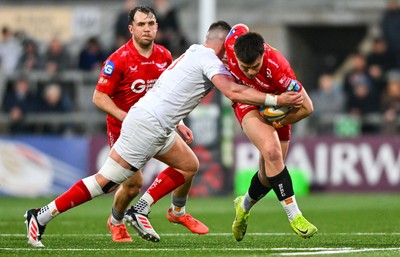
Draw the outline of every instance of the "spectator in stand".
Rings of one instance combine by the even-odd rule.
[[[400,68],[400,9],[397,0],[388,0],[387,7],[383,15],[382,20],[382,25],[381,23],[383,35],[388,45],[388,49],[391,55],[395,56],[396,60],[396,65],[399,70]]]
[[[347,106],[347,113],[362,120],[361,129],[361,133],[366,134],[375,133],[379,131],[379,125],[375,124],[368,120],[368,115],[379,112],[379,101],[377,101],[376,93],[372,86],[371,82],[367,76],[359,76],[354,80],[352,85],[353,89],[352,95],[349,96]]]
[[[31,39],[25,39],[23,43],[23,51],[21,56],[19,59],[17,69],[20,71],[27,72],[37,70],[39,70],[43,68],[43,60],[39,53],[38,48],[36,42]]]
[[[45,70],[50,74],[54,74],[58,72],[64,71],[70,68],[70,56],[66,48],[59,38],[53,38],[50,42],[46,52],[44,56],[44,62]]]
[[[0,69],[7,75],[11,74],[15,72],[17,67],[18,61],[22,53],[21,43],[17,40],[8,27],[4,26],[2,29],[2,37],[0,43]]]
[[[85,47],[82,49],[79,55],[79,64],[78,66],[80,70],[85,71],[94,71],[98,72],[106,58],[106,54],[103,50],[97,38],[98,37],[90,37],[86,43]]]
[[[381,96],[382,93],[386,86],[385,75],[391,69],[395,68],[395,60],[394,56],[389,53],[386,42],[382,37],[376,37],[373,41],[372,49],[367,56],[367,73],[370,78],[377,95],[377,96]]]
[[[315,126],[317,134],[333,134],[333,123],[325,123],[322,119],[328,116],[334,118],[334,115],[340,114],[344,112],[345,102],[345,96],[343,92],[341,87],[335,84],[334,80],[331,74],[325,73],[319,77],[318,82],[318,88],[314,91],[310,93],[310,97],[312,100],[314,107],[314,114],[310,117]]]
[[[37,112],[44,113],[52,113],[57,114],[64,113],[72,111],[71,101],[66,93],[65,95],[60,84],[56,83],[49,83],[44,89],[40,100],[40,104]],[[41,129],[41,133],[48,134],[62,134],[66,132],[69,126],[68,124],[54,124],[46,123]]]
[[[382,96],[382,108],[384,115],[383,132],[388,133],[396,134],[400,133],[400,118],[399,120],[400,114],[400,72],[396,71],[388,73],[388,80],[387,87]]]
[[[343,83],[343,87],[346,97],[347,97],[346,101],[346,105],[348,108],[349,102],[355,95],[355,84],[362,80],[367,80],[369,85],[371,83],[369,77],[367,70],[366,62],[366,58],[363,54],[359,53],[355,53],[351,55],[350,64],[350,70],[345,74]]]
[[[117,50],[120,46],[124,45],[127,41],[131,39],[132,36],[128,28],[129,24],[128,13],[129,15],[130,10],[134,9],[137,6],[138,2],[137,0],[124,0],[124,6],[123,10],[121,10],[117,17],[115,25],[115,49],[112,50]]]
[[[15,82],[10,89],[6,91],[2,107],[4,112],[8,113],[11,121],[9,129],[10,133],[15,134],[25,134],[33,132],[33,127],[30,125],[26,125],[23,120],[25,114],[33,112],[37,109],[37,105],[38,101],[32,89],[29,81],[27,77],[21,76]]]
[[[176,8],[172,8],[168,0],[154,0],[154,9],[157,14],[158,24],[159,24],[157,36],[155,41],[159,44],[164,46],[171,51],[172,55],[176,57],[180,55],[187,49],[188,43],[179,26],[178,11]]]
[[[385,75],[385,74],[381,66],[377,64],[373,64],[369,66],[367,72],[373,88],[375,90],[376,96],[380,97],[382,94],[382,93],[386,86]]]
[[[367,66],[370,67],[373,65],[378,65],[382,71],[382,73],[385,73],[395,67],[395,61],[394,56],[390,54],[387,48],[387,44],[385,40],[381,37],[378,37],[374,38],[371,51],[368,53],[367,58]]]

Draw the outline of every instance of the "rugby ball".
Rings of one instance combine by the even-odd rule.
[[[271,121],[275,121],[283,119],[286,115],[292,108],[293,107],[287,106],[275,106],[271,107],[267,106],[260,106],[260,113],[266,120]]]
[[[266,106],[260,106],[260,112],[263,117],[267,120],[271,121],[275,121],[283,119],[286,115],[293,107],[289,106],[270,106],[272,107]],[[299,92],[301,88],[301,87],[297,82],[297,80],[293,79],[290,82],[288,87],[286,91],[290,91]]]

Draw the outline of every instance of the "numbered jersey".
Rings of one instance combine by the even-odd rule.
[[[134,46],[131,39],[128,42],[113,53],[109,57],[103,64],[100,76],[95,89],[109,95],[117,106],[124,111],[128,112],[131,106],[132,106],[151,89],[161,74],[172,62],[172,58],[171,54],[167,49],[160,45],[154,44],[152,54],[147,58],[139,54],[137,50]],[[107,124],[109,136],[118,137],[121,125],[120,121],[108,115],[107,116]],[[115,134],[110,136],[110,129]],[[118,138],[114,138],[110,144]]]

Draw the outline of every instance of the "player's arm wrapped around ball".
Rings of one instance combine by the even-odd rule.
[[[263,117],[267,120],[272,122],[273,121],[277,121],[283,119],[290,110],[293,109],[293,106],[300,106],[302,102],[302,96],[297,93],[289,93],[292,92],[299,92],[302,88],[301,84],[297,82],[294,78],[289,84],[286,92],[279,96],[272,94],[267,94],[266,100],[264,106],[260,106],[260,112]],[[278,105],[278,96],[281,100]],[[288,93],[285,95],[283,94]]]
[[[296,103],[291,106],[274,106],[268,107],[261,106],[260,111],[263,117],[267,120],[272,123],[273,126],[277,128],[286,125],[295,123],[307,117],[314,111],[312,101],[303,87],[296,87],[297,82],[294,87],[288,89],[295,90],[300,89],[299,94],[298,92],[297,97],[301,97],[299,98]],[[292,93],[291,91],[283,93],[284,94]]]

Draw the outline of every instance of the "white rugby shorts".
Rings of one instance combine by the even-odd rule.
[[[123,122],[120,135],[113,147],[120,156],[133,167],[141,170],[148,160],[157,155],[160,155],[166,152],[172,147],[175,142],[177,134],[174,130],[170,131],[166,131],[155,117],[142,109],[133,107],[128,114]]]

